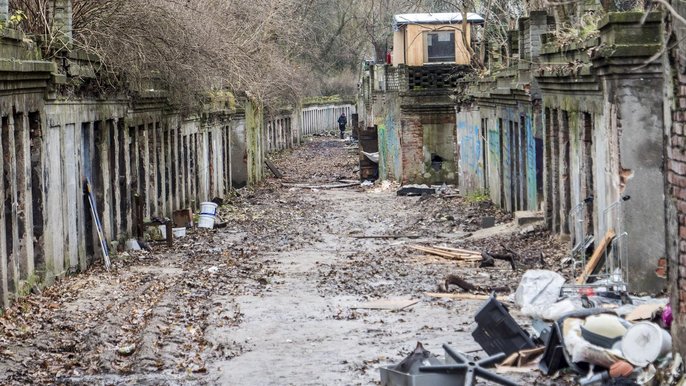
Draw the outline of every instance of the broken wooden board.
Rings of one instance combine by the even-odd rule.
[[[615,236],[615,233],[613,229],[609,229],[599,244],[594,251],[591,257],[588,261],[581,274],[576,280],[576,284],[585,284],[590,276],[594,271],[598,265],[606,250]]]
[[[626,315],[625,320],[630,321],[648,320],[652,319],[656,312],[662,309],[666,305],[660,304],[652,303],[650,304],[643,304],[638,306],[628,314]]]
[[[513,353],[508,357],[500,363],[500,366],[512,367],[517,368],[529,367],[533,361],[544,353],[545,347],[542,346],[530,349],[523,350]]]
[[[413,305],[419,302],[419,299],[379,299],[363,303],[358,304],[349,308],[354,309],[384,310],[389,310],[396,311],[404,309]]]
[[[440,293],[426,292],[423,294],[430,297],[441,298],[451,299],[464,300],[488,300],[490,297],[490,295],[483,295],[467,293]]]
[[[477,251],[467,250],[465,249],[455,248],[443,246],[432,245],[431,247],[437,249],[445,250],[447,251],[461,253],[461,254],[476,255],[480,256],[482,254],[481,253]]]
[[[459,267],[467,267],[476,268],[480,262],[477,260],[468,260],[452,259],[448,259],[438,256],[430,254],[418,254],[410,256],[417,260],[422,261],[430,261],[433,259],[444,261],[445,260],[450,260],[451,264]]]
[[[307,189],[331,189],[351,187],[360,185],[356,182],[354,183],[337,184],[317,185],[300,184],[286,183],[282,183],[282,186],[287,187]]]
[[[355,235],[357,236],[352,236],[353,238],[362,239],[396,239],[403,238],[416,239],[421,237],[418,235]]]
[[[283,178],[283,175],[273,163],[269,159],[265,158],[265,163],[268,168],[274,175],[277,179],[279,179]]]
[[[481,255],[476,253],[467,253],[451,251],[430,247],[423,246],[419,245],[409,245],[408,247],[412,249],[446,258],[457,260],[476,261],[482,260]]]

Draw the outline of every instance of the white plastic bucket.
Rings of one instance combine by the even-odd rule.
[[[200,214],[199,216],[198,227],[201,228],[205,228],[212,229],[214,225],[215,217],[214,215],[208,214]]]
[[[172,229],[174,237],[179,238],[184,237],[186,234],[186,229],[185,227],[181,227],[179,228],[174,228]]]
[[[212,215],[216,215],[218,206],[216,203],[212,202],[203,202],[201,203],[200,204],[200,212],[201,214]]]
[[[163,240],[166,239],[166,225],[158,225],[158,228],[160,232],[162,241]]]
[[[654,323],[648,322],[640,322],[630,327],[622,339],[621,343],[621,347],[624,357],[632,364],[638,366],[644,366],[667,354],[671,349],[672,343],[671,334]]]

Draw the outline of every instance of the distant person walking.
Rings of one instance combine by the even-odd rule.
[[[340,132],[340,138],[343,139],[344,137],[344,133],[346,129],[347,119],[345,113],[342,113],[340,117],[338,119],[339,128]]]

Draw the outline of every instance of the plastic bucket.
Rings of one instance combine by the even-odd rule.
[[[166,225],[158,225],[158,229],[159,229],[161,235],[161,239],[164,240],[165,240],[167,236],[166,235]]]
[[[621,347],[624,357],[632,364],[638,366],[645,366],[650,363],[665,355],[671,350],[672,343],[671,334],[654,323],[648,322],[640,322],[630,327],[622,339],[621,343]]]
[[[201,228],[207,228],[212,229],[214,225],[215,217],[214,215],[210,214],[200,214],[199,216],[198,227]]]
[[[185,227],[181,227],[179,228],[174,228],[172,229],[174,237],[178,238],[183,237],[186,235],[186,229]]]
[[[200,213],[203,214],[212,215],[216,215],[218,206],[216,203],[212,202],[203,202],[201,203],[200,204]]]

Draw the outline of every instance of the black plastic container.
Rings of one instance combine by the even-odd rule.
[[[545,343],[546,347],[542,358],[539,364],[539,368],[544,375],[551,375],[560,369],[569,367],[565,357],[561,340],[561,334],[559,325],[556,323],[552,323],[551,328],[550,335]]]
[[[502,352],[508,356],[511,354],[522,350],[534,348],[535,345],[529,335],[517,324],[503,305],[493,297],[490,297],[477,313],[475,319],[478,325],[472,335],[475,340],[489,355],[493,355]]]

